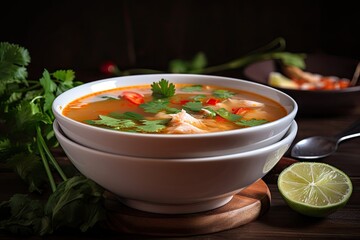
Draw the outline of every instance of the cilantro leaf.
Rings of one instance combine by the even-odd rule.
[[[165,108],[166,113],[171,114],[177,113],[181,112],[181,110],[176,108],[168,107]]]
[[[15,44],[11,44],[7,42],[0,42],[0,96],[4,91],[3,87],[8,83],[15,82],[19,82],[27,83],[25,79],[27,76],[27,72],[26,67],[30,61],[30,57],[29,53],[26,49]]]
[[[169,66],[169,71],[175,73],[188,73],[192,72],[195,73],[200,73],[205,68],[207,64],[207,60],[205,55],[203,52],[199,52],[192,58],[194,59],[189,60],[175,59],[170,61]]]
[[[200,102],[204,100],[207,96],[203,94],[199,94],[201,95],[197,95],[191,98],[195,101],[199,101]]]
[[[213,118],[216,117],[217,114],[215,110],[208,106],[206,107],[205,107],[201,110],[204,110],[206,112],[206,116]]]
[[[152,96],[155,98],[167,98],[171,97],[175,95],[175,85],[164,79],[162,79],[158,82],[155,82],[151,84]]]
[[[52,75],[54,78],[60,81],[65,85],[71,87],[72,87],[73,81],[75,78],[75,72],[72,70],[56,70]]]
[[[56,230],[62,228],[77,228],[84,232],[95,225],[97,222],[105,220],[106,216],[106,211],[103,204],[103,194],[104,190],[94,182],[82,176],[75,176],[59,184],[55,192],[51,194],[46,203],[38,200],[32,200],[28,195],[20,194],[16,194],[8,201],[0,203],[0,229],[6,229],[16,234],[29,235],[40,235],[51,234]]]
[[[135,126],[136,125],[132,120],[126,119],[119,119],[103,115],[99,115],[100,120],[90,120],[84,121],[87,123],[93,125],[103,125],[117,130],[131,128]]]
[[[143,132],[153,133],[158,132],[166,128],[166,124],[172,119],[162,119],[160,120],[141,120],[141,123],[144,125],[138,126],[137,125],[137,129]]]
[[[183,107],[184,109],[188,111],[199,112],[203,107],[202,103],[200,102],[187,102]]]
[[[306,58],[306,54],[296,54],[288,52],[276,52],[278,53],[273,53],[274,56],[272,57],[275,59],[279,59],[284,65],[291,66],[295,66],[302,69],[305,69],[306,65],[304,59]]]
[[[236,123],[236,124],[244,127],[248,127],[261,125],[268,122],[267,120],[263,119],[253,119],[247,120],[243,119],[234,123]]]
[[[215,111],[219,116],[220,116],[232,122],[234,122],[240,119],[241,117],[240,115],[234,114],[228,111],[224,108],[221,108]]]
[[[36,191],[41,192],[42,185],[47,181],[47,177],[43,165],[39,156],[34,154],[30,154],[22,152],[14,155],[7,160],[7,165],[13,169],[23,180],[29,184],[29,191],[32,192]]]
[[[182,91],[187,92],[195,92],[202,91],[203,87],[202,85],[191,85],[193,86],[188,86],[181,88]]]
[[[39,234],[44,227],[49,224],[44,215],[44,210],[43,203],[38,200],[32,200],[28,195],[22,194],[16,194],[7,201],[2,202],[0,205],[0,229],[6,229],[15,234],[30,235]]]
[[[219,90],[215,90],[214,89],[213,94],[215,97],[223,99],[232,97],[232,95],[233,97],[235,93],[231,92],[227,90],[217,89]]]
[[[0,139],[0,155],[1,157],[1,153],[4,152],[11,147],[11,143],[9,139],[7,138],[2,138],[4,139]]]
[[[140,114],[133,112],[117,113],[119,112],[110,112],[108,116],[119,119],[127,119],[136,120],[140,120],[145,119],[143,118],[145,117]]]
[[[166,110],[167,107],[169,102],[167,99],[156,99],[156,100],[141,104],[139,106],[144,109],[145,112],[152,113],[157,113],[161,111]]]
[[[96,224],[98,221],[105,220],[106,214],[103,204],[103,199],[102,197],[104,190],[94,182],[82,176],[75,176],[59,184],[58,188],[49,198],[45,206],[45,215],[48,216],[51,223],[50,229],[43,229],[40,234],[50,233],[62,227],[79,228],[83,233]]]

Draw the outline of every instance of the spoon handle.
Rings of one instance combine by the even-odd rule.
[[[339,142],[345,140],[356,137],[359,137],[360,135],[360,119],[358,119],[358,120],[351,124],[348,128],[336,135],[335,136],[338,140]]]

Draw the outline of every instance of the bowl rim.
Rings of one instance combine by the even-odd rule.
[[[107,78],[89,82],[70,89],[57,96],[54,100],[52,106],[52,110],[56,118],[60,117],[61,119],[77,126],[97,132],[108,133],[119,135],[131,136],[132,137],[137,136],[145,138],[181,138],[179,139],[195,138],[212,137],[237,134],[239,132],[246,133],[266,128],[270,128],[282,121],[290,119],[294,119],[298,111],[298,104],[291,96],[279,89],[270,86],[244,79],[220,76],[200,74],[187,74],[167,73],[162,74],[144,74]],[[250,86],[254,86],[276,92],[289,100],[292,104],[293,109],[285,116],[277,120],[260,125],[246,128],[229,130],[227,131],[214,132],[191,134],[165,134],[143,133],[119,131],[98,127],[79,122],[68,117],[64,116],[56,106],[57,102],[64,96],[64,94],[70,91],[75,91],[78,89],[110,81],[118,81],[118,79],[143,77],[145,76],[149,76],[161,78],[172,77],[181,77],[192,78],[190,77],[203,78],[226,79],[226,81],[236,81],[244,83]],[[77,99],[92,93],[89,93],[85,95],[77,97]]]
[[[255,153],[260,154],[270,150],[278,148],[290,139],[292,139],[289,145],[289,148],[293,140],[297,136],[298,126],[297,121],[293,120],[288,130],[282,139],[278,141],[273,144],[260,148],[242,152],[224,155],[207,157],[189,158],[179,158],[181,159],[173,158],[160,158],[140,157],[124,155],[110,153],[87,147],[68,138],[63,132],[57,120],[54,120],[53,124],[53,128],[57,138],[59,137],[68,144],[73,145],[77,148],[81,150],[89,151],[90,153],[99,154],[109,157],[123,157],[131,161],[139,161],[174,162],[201,162],[225,161],[229,161],[238,158],[246,157],[254,155]]]

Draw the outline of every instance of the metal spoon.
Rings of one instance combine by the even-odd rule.
[[[360,61],[357,65],[351,81],[350,84],[350,86],[356,86],[358,80],[360,75]]]
[[[340,142],[353,138],[360,136],[360,119],[355,122],[349,127],[345,130],[338,134],[334,136],[329,137],[323,136],[317,136],[306,138],[296,143],[292,149],[291,153],[292,157],[303,159],[317,159],[326,157],[330,155],[336,151]]]

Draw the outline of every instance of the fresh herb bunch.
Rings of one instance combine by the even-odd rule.
[[[286,47],[286,42],[284,38],[279,37],[264,46],[263,46],[240,57],[225,63],[213,66],[209,66],[206,56],[203,52],[198,52],[191,60],[178,59],[174,59],[169,62],[167,71],[160,70],[139,68],[129,69],[121,69],[114,63],[110,61],[101,66],[101,72],[112,75],[127,75],[153,73],[162,73],[166,72],[175,73],[209,74],[230,70],[243,68],[252,63],[265,60],[270,60],[272,59],[280,61],[284,65],[291,66],[295,66],[301,69],[305,69],[305,64],[304,60],[307,56],[304,54],[298,54],[285,51]]]
[[[28,51],[19,45],[1,42],[0,49],[0,162],[13,169],[29,185],[29,192],[41,193],[50,186],[53,193],[46,202],[30,199],[28,195],[16,194],[11,199],[0,204],[0,229],[5,229],[15,233],[32,234],[48,234],[61,227],[72,227],[85,231],[99,221],[105,218],[105,211],[102,205],[102,194],[104,190],[92,181],[82,176],[67,177],[55,159],[50,149],[58,145],[52,127],[54,116],[51,109],[52,103],[56,96],[69,89],[82,83],[74,81],[75,75],[72,70],[61,70],[50,73],[45,69],[40,79],[36,81],[28,79],[27,67],[30,62],[30,56]],[[58,184],[52,173],[57,172],[62,182]]]

